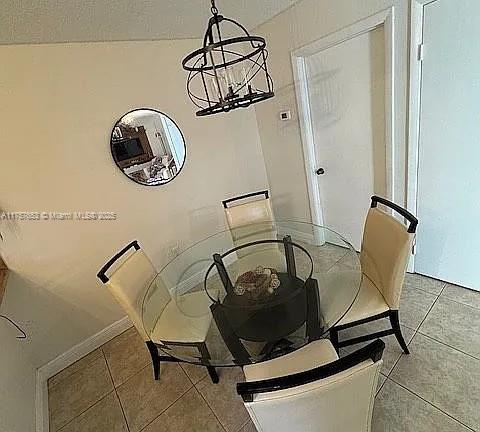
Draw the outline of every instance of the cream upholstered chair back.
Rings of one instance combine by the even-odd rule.
[[[261,191],[240,196],[223,201],[227,221],[229,228],[235,232],[235,229],[254,223],[270,222],[274,221],[274,217],[270,198],[269,197],[268,191]],[[236,201],[242,201],[251,198],[264,195],[264,198],[256,199],[255,200],[234,205],[229,205]]]
[[[404,209],[385,199],[374,196],[372,200],[372,207],[369,209],[364,228],[360,259],[363,274],[368,277],[381,293],[391,309],[398,310],[402,288],[406,270],[411,252],[417,224],[417,219]],[[377,203],[383,204],[393,209],[409,220],[410,226],[406,226],[385,212],[376,207]]]
[[[289,432],[293,431],[312,432],[369,432],[371,428],[371,421],[375,395],[382,362],[380,352],[380,358],[376,360],[369,358],[322,379],[314,380],[305,384],[270,392],[255,394],[252,401],[244,403],[258,431],[269,432]],[[346,359],[341,359],[321,367],[333,370],[337,367],[335,363],[341,364]],[[282,378],[293,380],[298,379],[298,374]],[[315,372],[311,370],[306,372],[312,376]],[[377,341],[382,347],[382,352],[384,346],[383,342]]]
[[[267,190],[244,195],[228,199],[223,201],[227,223],[235,246],[254,241],[268,239],[277,239],[277,232],[274,225],[274,216],[270,198]],[[266,258],[271,258],[266,261],[262,260],[260,256],[252,256],[252,261],[258,260],[266,265],[270,265],[277,268],[283,262],[283,258],[278,254],[269,256],[268,252],[263,256]],[[274,244],[268,244],[262,247],[256,247],[256,251],[262,249],[267,251],[272,250],[278,251],[278,245]],[[244,258],[252,253],[250,249],[237,251],[238,256]],[[251,198],[256,198],[255,200],[233,205],[230,204],[239,201],[244,201]]]
[[[237,228],[248,224],[255,223],[268,222],[273,221],[273,212],[270,198],[267,198],[233,206],[225,209],[228,224],[230,229]]]
[[[128,245],[108,262],[97,275],[108,288],[114,297],[127,314],[142,337],[146,342],[150,339],[143,325],[142,314],[143,299],[150,285],[156,276],[156,272],[155,268],[148,257],[138,245],[138,242],[134,241]],[[156,290],[156,307],[159,314],[171,299],[168,290]],[[128,253],[131,248],[135,250],[117,266],[110,276],[106,276],[107,270]],[[159,297],[158,292],[162,292]]]

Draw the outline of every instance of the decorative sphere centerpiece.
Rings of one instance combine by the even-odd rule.
[[[272,295],[273,295],[280,285],[280,280],[276,269],[268,267],[258,266],[255,270],[246,272],[240,275],[237,279],[234,286],[234,291],[236,295],[241,296],[245,295],[251,300],[256,301],[266,299]]]

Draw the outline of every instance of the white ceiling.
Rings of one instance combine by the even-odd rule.
[[[88,41],[142,40],[193,38],[202,38],[210,12],[210,0],[7,0],[1,2],[0,25],[0,44],[73,42]],[[292,5],[299,0],[217,0],[217,6],[221,13],[238,21],[250,29],[266,21]]]

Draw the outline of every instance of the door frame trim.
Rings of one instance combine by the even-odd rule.
[[[323,219],[320,190],[316,177],[316,157],[313,134],[305,65],[305,58],[311,55],[342,43],[359,35],[367,33],[383,25],[385,38],[385,132],[386,154],[386,185],[387,199],[395,202],[394,163],[394,105],[395,101],[394,86],[394,6],[358,21],[351,25],[329,34],[292,52],[291,57],[294,76],[294,83],[298,109],[304,160],[304,165],[307,182],[312,223],[323,226]]]
[[[407,144],[407,167],[406,190],[406,197],[407,209],[411,212],[416,215],[418,210],[417,205],[418,181],[420,125],[422,73],[423,64],[419,56],[419,46],[423,43],[424,29],[424,7],[429,4],[437,0],[410,0],[410,9],[411,7],[410,22],[409,67],[410,68],[409,79]],[[415,271],[415,254],[412,254],[410,259],[408,271]]]

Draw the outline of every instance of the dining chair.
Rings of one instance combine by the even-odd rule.
[[[333,345],[326,339],[315,341],[296,351],[281,357],[244,367],[245,382],[237,384],[237,393],[242,397],[247,410],[258,431],[267,432],[288,432],[292,431],[313,432],[367,432],[371,430],[371,422],[375,395],[382,362],[382,356],[385,345],[383,341],[378,340],[340,359]]]
[[[97,276],[107,287],[131,320],[146,344],[152,359],[155,380],[160,379],[160,361],[176,362],[180,360],[164,353],[168,346],[182,346],[195,348],[203,359],[209,359],[210,355],[205,342],[212,318],[210,314],[199,317],[190,317],[181,312],[162,281],[155,278],[157,273],[155,268],[148,257],[140,247],[136,240],[126,246],[106,263],[99,272]],[[142,314],[143,299],[153,281],[156,285],[156,289],[151,291],[154,297],[154,303],[149,302],[156,307],[149,310],[156,315],[152,321],[155,325],[148,335],[143,323]],[[217,383],[219,379],[214,367],[206,366],[213,382]],[[190,296],[199,296],[192,301],[205,301],[204,291],[186,294]],[[106,273],[120,259],[124,259],[108,277]]]
[[[255,192],[231,198],[222,201],[228,226],[235,246],[259,240],[263,240],[267,239],[274,240],[278,239],[279,234],[274,223],[274,215],[268,190]],[[276,268],[281,268],[284,258],[278,250],[278,245],[271,244],[267,244],[262,248],[256,248],[256,253],[251,253],[253,249],[247,250],[238,250],[237,255],[243,258],[243,263],[248,267],[248,263],[244,256],[249,255],[249,260],[253,266],[257,262],[261,262],[266,266],[270,266]]]
[[[274,215],[268,190],[264,190],[227,199],[222,201],[226,216],[228,225],[231,230],[250,224],[255,223],[270,222],[274,221]],[[256,199],[244,202],[251,198],[256,198]],[[245,201],[241,203],[238,203],[238,201]],[[264,198],[258,198],[262,196]],[[232,203],[237,203],[233,205]]]
[[[362,274],[362,281],[359,293],[351,308],[330,332],[330,338],[336,349],[343,347],[394,334],[406,355],[410,353],[402,334],[399,322],[399,309],[401,292],[418,222],[417,218],[405,209],[382,197],[374,196],[371,199],[371,207],[368,212],[365,224],[360,255],[360,259]],[[339,341],[339,331],[388,317],[391,325],[389,329],[345,340]],[[395,211],[409,222],[407,226],[377,207],[379,203]]]

